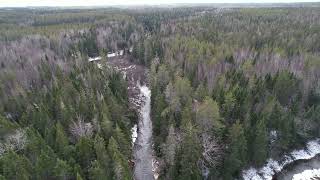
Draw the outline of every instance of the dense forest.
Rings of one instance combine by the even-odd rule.
[[[278,157],[296,147],[301,147],[309,140],[320,136],[320,16],[319,3],[311,6],[254,8],[219,8],[212,6],[201,7],[149,8],[43,9],[0,9],[0,179],[100,179],[133,179],[133,170],[129,162],[132,158],[131,129],[138,120],[137,112],[129,106],[127,83],[122,74],[107,66],[98,67],[93,63],[87,61],[89,57],[101,56],[103,61],[108,61],[107,53],[124,50],[132,62],[143,65],[149,70],[148,76],[151,92],[151,117],[153,124],[153,138],[155,155],[159,163],[159,179],[195,180],[200,179],[232,179],[241,178],[241,171],[250,166],[261,167],[269,157]]]

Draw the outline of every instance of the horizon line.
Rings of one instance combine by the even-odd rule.
[[[221,5],[226,4],[230,5],[235,4],[235,5],[240,4],[244,5],[257,4],[261,5],[265,4],[269,5],[276,4],[305,4],[316,3],[320,3],[320,1],[302,1],[286,2],[282,2],[276,1],[274,2],[186,2],[166,3],[146,3],[144,4],[140,3],[134,4],[135,3],[121,4],[102,4],[96,5],[98,4],[92,5],[32,5],[30,6],[26,5],[18,6],[20,5],[6,6],[2,6],[0,3],[0,8],[34,8],[49,7],[53,8],[62,7],[89,7],[113,7],[118,6],[116,7],[136,6],[141,6],[139,7],[148,6],[172,6],[177,5],[175,6],[182,5]]]

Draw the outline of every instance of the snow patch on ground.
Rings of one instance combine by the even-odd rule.
[[[135,65],[131,65],[128,67],[123,67],[121,68],[117,67],[113,68],[118,72],[121,72],[123,76],[123,79],[126,79],[127,75],[127,72],[131,71],[129,70],[133,70],[137,67]]]
[[[98,63],[97,64],[98,68],[101,69],[102,69],[102,64]]]
[[[109,52],[107,55],[108,58],[110,58],[118,56],[123,56],[124,54],[124,50],[120,50],[118,51],[117,51],[113,53]]]
[[[308,142],[306,148],[304,149],[299,150],[295,150],[290,153],[289,154],[284,156],[278,161],[274,160],[270,158],[267,162],[263,167],[259,169],[253,168],[252,167],[242,172],[242,176],[244,180],[272,180],[272,176],[277,172],[281,171],[285,165],[289,164],[297,160],[308,159],[310,159],[314,157],[318,154],[320,153],[320,139],[316,139]]]
[[[117,56],[116,55],[116,53],[108,53],[107,56],[109,58]]]
[[[137,132],[137,125],[136,124],[132,127],[131,131],[132,135],[131,134],[132,140],[132,144],[133,146],[136,140],[138,135]]]
[[[88,61],[90,62],[95,61],[97,61],[103,59],[99,56],[97,57],[89,57]]]
[[[306,170],[299,174],[296,174],[294,175],[292,180],[307,180],[316,179],[320,179],[320,169],[314,169],[310,170]]]
[[[269,135],[270,142],[273,143],[278,139],[278,135],[277,131],[273,130],[272,130]]]
[[[110,58],[118,56],[123,56],[124,54],[124,50],[121,50],[117,51],[113,53],[109,52],[108,54],[107,52],[107,57]],[[100,56],[96,56],[98,57],[89,57],[88,61],[90,62],[94,61],[98,61],[102,59],[102,57]]]
[[[243,179],[246,180],[263,180],[262,178],[258,173],[257,169],[253,168],[249,168],[249,169],[243,172]]]

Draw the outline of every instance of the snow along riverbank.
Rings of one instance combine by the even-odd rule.
[[[308,142],[306,147],[305,149],[295,150],[288,154],[283,156],[280,160],[277,161],[270,158],[267,162],[263,167],[258,169],[254,168],[250,168],[242,172],[242,178],[245,180],[272,180],[273,175],[277,172],[280,172],[283,168],[284,166],[289,164],[297,160],[306,159],[310,159],[314,157],[318,154],[320,153],[320,139],[316,139]]]
[[[312,169],[310,170],[306,170],[299,174],[294,175],[292,180],[308,180],[315,179],[317,179],[315,178],[320,179],[320,169]]]
[[[273,178],[275,180],[279,179],[280,180],[294,180],[292,179],[301,180],[309,180],[318,176],[319,174],[318,175],[320,168],[320,154],[319,154],[314,157],[315,158],[304,160],[298,160],[286,166],[279,172],[274,175]]]

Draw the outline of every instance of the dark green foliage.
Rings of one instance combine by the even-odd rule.
[[[96,180],[102,180],[111,179],[106,172],[101,166],[99,162],[98,161],[94,161],[92,164],[91,168],[89,170],[89,179]]]
[[[262,165],[265,161],[267,157],[267,146],[268,140],[267,131],[265,123],[265,119],[261,118],[263,119],[259,119],[256,125],[255,132],[255,136],[253,146],[253,152],[252,159],[255,164],[259,166],[260,165]]]
[[[129,165],[126,160],[124,155],[122,154],[121,154],[118,143],[116,141],[112,136],[109,141],[108,148],[108,150],[113,161],[113,175],[114,173],[113,179],[121,179],[128,180],[133,178],[131,178],[132,176],[129,167]]]
[[[71,178],[73,173],[72,174],[72,169],[65,161],[58,159],[56,163],[56,167],[55,165],[53,172],[54,170],[54,175],[57,179],[66,180]]]
[[[21,149],[17,148],[12,151],[5,150],[0,158],[0,179],[132,179],[132,171],[127,165],[132,153],[130,134],[130,128],[136,117],[128,107],[127,84],[122,75],[104,67],[100,69],[93,63],[87,63],[87,57],[100,56],[106,59],[107,53],[124,49],[128,59],[150,68],[149,83],[152,90],[152,103],[153,139],[156,155],[165,160],[159,179],[202,179],[204,167],[210,170],[209,179],[237,179],[244,167],[262,165],[269,156],[283,153],[313,137],[318,137],[320,132],[319,54],[320,44],[319,22],[313,19],[320,19],[319,2],[297,8],[288,7],[266,8],[231,8],[227,10],[209,6],[203,7],[128,9],[21,9],[14,11],[0,8],[0,46],[5,50],[0,52],[0,143],[7,143],[7,138],[16,132],[26,132],[27,142]],[[92,134],[83,134],[72,131],[72,127],[80,120],[83,124],[92,127]],[[208,156],[218,159],[210,163],[205,157],[206,140],[217,146],[217,151]],[[278,133],[275,141],[271,143],[269,137],[271,131]],[[129,53],[131,46],[133,51]]]
[[[162,138],[166,137],[166,134],[168,130],[168,124],[169,120],[167,116],[164,117],[162,113],[164,110],[166,106],[166,103],[163,95],[154,95],[155,99],[153,99],[152,109],[153,109],[152,113],[153,127],[153,133],[155,137],[154,139],[156,146],[156,147],[160,147],[161,142],[165,141]],[[158,91],[154,90],[156,91],[152,91],[152,93],[156,93]],[[159,153],[159,149],[155,149],[157,150],[155,151]]]
[[[32,168],[32,166],[30,162],[26,157],[19,155],[16,153],[12,151],[9,151],[9,152],[3,155],[0,159],[1,174],[2,174],[4,178],[8,179],[17,180],[27,180],[32,178],[34,174],[33,175],[34,172]]]
[[[279,101],[282,105],[286,105],[291,102],[295,94],[296,96],[298,89],[298,82],[296,78],[295,78],[293,74],[286,71],[282,71],[282,72],[276,75],[276,78],[274,86],[274,90],[275,94],[279,100]]]
[[[54,170],[56,162],[56,159],[53,155],[52,157],[53,152],[42,150],[37,158],[35,166],[36,178],[40,180],[41,179],[47,179],[53,176],[54,176]]]
[[[232,179],[232,177],[238,176],[242,167],[246,165],[247,161],[247,141],[246,139],[244,130],[242,126],[238,120],[231,128],[229,133],[229,137],[230,143],[228,149],[229,153],[226,158],[225,161],[225,171],[224,178],[227,179]]]
[[[83,138],[80,138],[79,142],[75,145],[77,158],[79,161],[79,163],[83,169],[87,170],[90,166],[91,165],[91,161],[94,160],[95,157],[94,156],[93,141],[90,139],[85,137],[81,137]]]
[[[104,139],[99,136],[96,136],[94,144],[94,147],[97,158],[97,160],[92,163],[92,170],[90,170],[91,175],[93,173],[94,176],[99,176],[99,177],[103,176],[112,178],[112,161],[109,154],[108,153]]]
[[[115,160],[111,158],[108,152],[106,141],[108,142],[111,135],[114,135],[121,146],[118,152],[122,163],[127,161],[131,156],[131,146],[129,137],[130,121],[128,114],[132,114],[131,110],[128,110],[126,84],[120,74],[95,69],[91,64],[84,63],[81,65],[76,65],[72,61],[65,65],[70,68],[70,72],[63,72],[54,65],[50,68],[45,65],[39,67],[40,74],[42,81],[33,89],[20,89],[24,95],[18,102],[13,97],[8,105],[4,104],[4,113],[0,117],[0,130],[1,136],[0,143],[6,143],[7,137],[12,135],[17,132],[25,132],[25,143],[15,149],[15,152],[6,150],[1,156],[1,168],[8,167],[0,171],[3,178],[11,179],[96,179],[114,176]],[[91,136],[77,137],[84,135],[79,135],[71,129],[82,117],[84,125],[100,127],[92,132]],[[126,172],[130,178],[131,169],[127,168]],[[10,114],[15,115],[4,118],[5,114]],[[0,97],[2,101],[7,97]],[[18,87],[12,91],[19,89]]]
[[[68,139],[61,124],[58,122],[55,129],[56,129],[55,136],[56,136],[55,141],[55,148],[58,153],[61,157],[67,158],[67,154],[64,154],[67,152],[66,149],[68,146]]]
[[[195,131],[190,123],[189,122],[185,130],[185,135],[182,145],[181,143],[181,148],[178,156],[179,156],[176,162],[177,164],[177,173],[175,177],[180,180],[198,180],[202,179],[201,173],[198,167],[198,161],[201,150],[200,144],[195,133]]]

